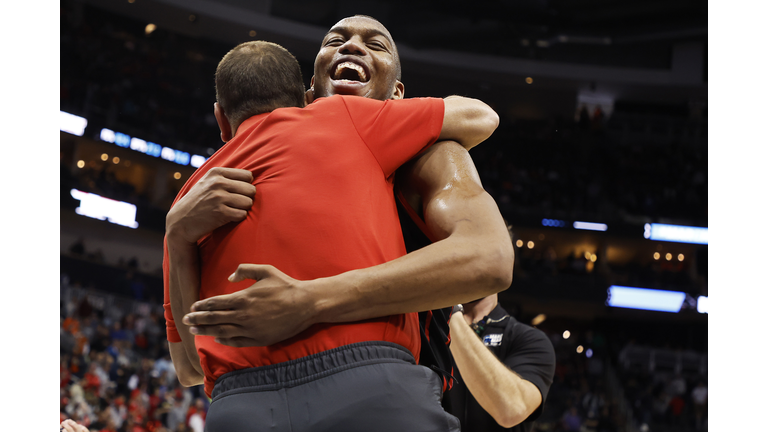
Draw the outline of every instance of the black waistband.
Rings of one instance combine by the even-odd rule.
[[[369,364],[403,361],[416,364],[413,356],[406,348],[394,343],[382,341],[368,341],[343,346],[298,359],[272,365],[245,369],[229,372],[218,378],[212,391],[213,400],[230,392],[247,388],[250,391],[266,391],[296,386],[322,377],[348,369]]]

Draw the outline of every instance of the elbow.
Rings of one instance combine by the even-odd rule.
[[[465,120],[466,129],[463,136],[454,138],[459,143],[468,150],[488,139],[498,127],[500,119],[497,113],[489,106],[478,100],[472,112]]]
[[[494,131],[498,128],[500,120],[498,114],[489,106],[483,103],[482,107],[479,111],[477,123],[479,127],[480,133],[483,141],[492,135]]]
[[[191,387],[203,384],[203,375],[194,368],[191,364],[187,364],[178,366],[174,363],[177,378],[182,386],[187,387]]]
[[[483,272],[488,287],[491,292],[489,294],[497,293],[505,290],[510,287],[513,277],[514,255],[514,251],[510,242],[499,242],[500,244],[486,248],[481,259],[483,263]]]
[[[498,418],[494,417],[494,418],[501,427],[506,428],[511,428],[521,423],[523,419],[518,419],[520,418],[510,414],[506,414],[504,415],[499,415]]]
[[[182,386],[187,387],[191,387],[203,384],[203,377],[195,371],[188,371],[186,372],[177,374],[177,377]]]
[[[488,112],[486,115],[488,124],[489,132],[489,136],[498,128],[500,121],[499,115],[491,108],[487,107]]]
[[[523,404],[517,403],[508,403],[506,407],[499,412],[492,416],[497,423],[504,428],[511,428],[523,422],[528,417],[525,413],[526,408]]]

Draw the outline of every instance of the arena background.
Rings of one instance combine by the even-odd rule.
[[[441,2],[439,8],[428,2],[262,1],[64,1],[60,2],[60,16],[50,23],[60,29],[60,111],[88,120],[82,132],[74,117],[51,114],[50,122],[60,123],[60,224],[59,265],[53,275],[59,282],[61,389],[54,396],[66,416],[78,415],[71,388],[78,380],[93,420],[125,394],[126,409],[138,394],[131,412],[144,415],[135,422],[146,424],[152,415],[141,410],[141,397],[154,404],[153,389],[188,403],[162,369],[164,334],[152,333],[165,324],[157,313],[162,296],[160,278],[163,217],[173,197],[198,162],[219,146],[217,128],[212,121],[213,71],[222,54],[239,42],[261,38],[282,44],[300,59],[308,83],[314,57],[325,30],[340,18],[357,13],[373,15],[389,27],[400,49],[407,97],[461,94],[489,102],[502,117],[499,130],[472,153],[484,184],[500,206],[517,245],[514,282],[499,301],[522,321],[535,324],[550,336],[558,354],[558,374],[537,430],[563,430],[562,416],[574,406],[587,428],[602,416],[610,417],[618,430],[695,430],[695,405],[690,392],[701,378],[708,384],[708,315],[697,310],[701,296],[709,296],[708,245],[649,240],[644,235],[648,223],[705,227],[709,226],[708,6],[700,2],[537,1],[533,2]],[[680,312],[658,312],[607,306],[607,288],[620,285],[686,293]],[[136,205],[136,229],[76,214],[84,196],[73,189]],[[38,215],[28,217],[38,234],[32,238],[11,236],[21,257],[44,256],[33,244],[50,233],[51,221]],[[749,184],[721,196],[723,206],[744,205],[742,191],[759,197],[761,174],[753,169]],[[91,360],[106,362],[107,355],[119,360],[96,386],[84,375]],[[723,307],[739,316],[759,306],[759,293],[749,300]],[[728,344],[732,353],[751,348],[750,340],[735,333]],[[574,221],[606,224],[606,231],[575,229]],[[101,340],[86,328],[113,327]],[[607,412],[590,413],[589,401],[601,401]],[[31,188],[50,188],[47,180],[26,179]],[[24,161],[35,157],[26,146],[24,154],[12,148],[13,155]],[[743,276],[728,274],[735,293]],[[40,299],[27,295],[12,302],[23,305]],[[740,366],[759,365],[752,357],[742,356]],[[739,263],[748,269],[754,258],[747,253]],[[749,107],[743,108],[742,119],[755,119]],[[41,125],[35,121],[21,128],[32,132]],[[682,376],[686,388],[680,393],[676,376]],[[726,175],[746,172],[726,166]],[[24,311],[10,316],[22,323]],[[30,142],[26,133],[15,142]],[[30,172],[11,170],[11,177]],[[203,393],[192,389],[192,401]],[[40,269],[31,267],[25,279]]]

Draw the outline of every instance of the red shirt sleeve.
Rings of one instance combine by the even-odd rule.
[[[167,341],[174,343],[178,343],[182,342],[181,338],[175,325],[172,313],[169,294],[169,263],[168,258],[169,258],[166,240],[164,237],[163,277],[164,289],[164,302],[163,300],[164,315],[166,322]]]
[[[348,96],[343,98],[352,121],[359,135],[369,148],[388,178],[397,168],[434,143],[440,135],[444,114],[444,101],[438,98],[419,98],[381,101],[360,97]]]

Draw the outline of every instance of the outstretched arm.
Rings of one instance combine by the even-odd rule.
[[[455,142],[443,142],[433,146],[407,168],[407,183],[413,184],[423,199],[427,225],[437,242],[392,261],[373,267],[346,272],[335,276],[308,281],[296,281],[271,266],[242,264],[232,280],[255,279],[259,281],[251,287],[229,295],[213,297],[195,303],[191,313],[184,318],[185,323],[195,327],[197,334],[217,336],[221,343],[234,346],[269,345],[291,337],[316,322],[348,322],[396,314],[441,308],[487,296],[505,289],[510,285],[512,276],[513,250],[508,231],[493,199],[483,190],[473,163],[467,151]]]

